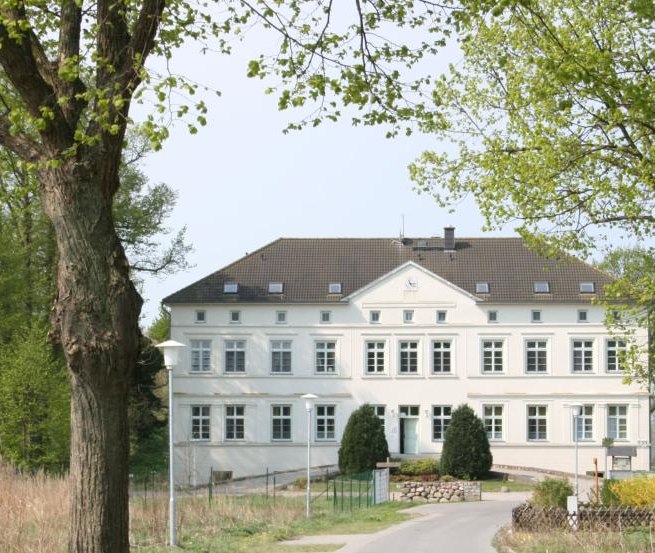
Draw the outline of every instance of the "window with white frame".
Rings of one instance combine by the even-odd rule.
[[[399,411],[400,417],[419,417],[419,405],[399,405]]]
[[[324,374],[327,373],[336,373],[336,341],[318,341],[315,345],[315,372]]]
[[[476,282],[475,287],[476,293],[481,294],[479,293],[488,294],[490,291],[489,282]]]
[[[400,341],[399,346],[399,373],[404,374],[418,374],[418,341]]]
[[[333,282],[328,284],[328,293],[331,294],[341,294],[342,292],[342,284],[339,282]]]
[[[438,405],[432,407],[432,441],[441,441],[445,439],[446,432],[451,420],[451,416],[452,406],[448,405]]]
[[[607,409],[608,417],[608,437],[617,440],[624,440],[628,438],[627,425],[627,405],[608,405]]]
[[[595,283],[593,282],[580,282],[579,285],[579,292],[585,294],[595,293]]]
[[[369,322],[375,324],[379,323],[380,321],[380,311],[378,310],[373,310],[369,312]]]
[[[287,340],[272,340],[271,345],[272,362],[271,371],[273,373],[290,373],[292,365],[291,363],[292,359],[291,341]]]
[[[230,313],[230,323],[240,323],[241,321],[241,312],[238,310],[231,310]]]
[[[608,339],[606,343],[606,368],[607,372],[619,372],[624,370],[624,358],[626,350],[626,342],[622,340],[612,339]]]
[[[577,319],[579,323],[587,323],[588,321],[588,311],[586,310],[578,310],[578,317]]]
[[[548,435],[547,424],[547,405],[531,405],[527,407],[527,439],[530,441],[543,440],[547,440]]]
[[[573,437],[575,441],[577,435],[577,441],[593,440],[593,405],[583,405],[581,408],[581,414],[575,418],[576,420],[575,432]]]
[[[271,434],[272,441],[287,441],[291,440],[291,405],[271,405],[271,419],[272,423]]]
[[[538,339],[540,340],[528,340],[525,342],[526,352],[526,372],[531,373],[543,373],[547,372],[547,340]]]
[[[483,405],[483,421],[486,433],[489,440],[503,440],[503,405]]]
[[[191,352],[191,372],[209,372],[211,369],[210,363],[211,359],[211,340],[190,340]]]
[[[245,373],[245,341],[241,340],[225,340],[225,373]]]
[[[501,339],[495,339],[491,340],[482,340],[482,373],[499,373],[504,371],[504,341]]]
[[[238,283],[230,282],[226,282],[228,283],[224,283],[224,285],[223,290],[224,294],[236,294],[238,291]]]
[[[412,310],[404,310],[403,313],[403,322],[406,323],[412,323],[414,320],[414,311]]]
[[[451,340],[436,340],[432,342],[432,351],[433,355],[432,372],[435,374],[450,374],[452,369],[451,362]]]
[[[210,406],[204,405],[197,405],[195,406],[191,406],[191,439],[195,441],[210,440]]]
[[[436,313],[436,322],[440,324],[443,324],[447,322],[447,311],[443,310],[438,310]]]
[[[271,294],[282,294],[284,290],[284,286],[283,282],[269,282],[268,289],[268,293]]]
[[[335,432],[336,424],[336,415],[335,417],[336,407],[333,405],[315,405],[316,413],[316,441],[326,441],[335,440],[336,436]]]
[[[196,310],[195,313],[195,322],[198,323],[205,323],[206,321],[206,311],[204,310]]]
[[[374,412],[376,416],[381,422],[383,429],[385,429],[386,425],[386,406],[384,405],[372,405]]]
[[[385,341],[366,341],[366,370],[367,374],[379,374],[385,372]]]
[[[541,310],[532,310],[531,313],[531,321],[534,323],[538,323],[542,322],[542,314]]]
[[[585,339],[581,339],[579,340],[573,340],[572,345],[572,368],[573,372],[589,372],[593,371],[593,340]]]
[[[331,311],[321,311],[320,314],[320,323],[325,324],[330,323],[331,321]]]
[[[542,294],[551,292],[550,291],[550,289],[549,282],[543,281],[536,281],[538,282],[534,282],[534,292],[538,294]]]
[[[490,323],[494,323],[498,322],[498,312],[495,310],[489,310],[487,313],[488,322]]]
[[[285,311],[276,311],[276,324],[286,324],[287,322],[287,312]]]
[[[245,405],[226,405],[225,426],[225,440],[243,440],[245,437]]]

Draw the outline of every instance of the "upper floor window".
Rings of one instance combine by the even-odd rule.
[[[245,372],[245,341],[241,340],[227,340],[225,343],[225,373],[241,373]]]
[[[276,324],[286,324],[287,322],[287,312],[285,311],[276,311]]]
[[[536,281],[538,282],[534,282],[534,292],[537,293],[549,293],[550,289],[549,282],[543,281]]]
[[[271,342],[272,363],[272,367],[271,369],[273,373],[291,373],[291,358],[292,354],[291,345],[291,341],[285,340],[275,340]]]
[[[268,293],[271,294],[279,294],[283,293],[284,287],[284,286],[283,282],[269,282],[268,289]]]
[[[493,340],[482,340],[482,373],[498,373],[504,371],[504,341],[500,339]]]
[[[210,362],[211,360],[211,340],[190,340],[191,350],[191,372],[207,372],[211,370]]]
[[[489,310],[487,313],[487,318],[489,323],[494,323],[498,322],[498,312],[495,310]]]
[[[223,288],[223,293],[228,294],[236,294],[238,291],[238,283],[232,282],[225,282]]]
[[[225,432],[225,440],[243,440],[245,437],[245,405],[226,405]]]
[[[432,342],[433,359],[432,372],[438,374],[451,374],[451,341],[447,340],[438,340]]]
[[[414,374],[418,373],[418,341],[401,341],[399,344],[400,348],[399,367],[399,372],[402,374]]]
[[[539,323],[542,322],[542,314],[541,310],[532,310],[531,313],[531,322],[535,323]]]
[[[446,323],[447,321],[447,311],[443,310],[438,310],[436,313],[436,322],[439,323]]]
[[[241,312],[237,310],[231,310],[230,313],[230,323],[240,323],[241,321]]]
[[[489,440],[503,440],[503,405],[483,405],[483,421],[487,435]]]
[[[366,344],[366,370],[367,374],[377,374],[385,372],[385,341],[368,341]]]
[[[406,323],[412,323],[414,319],[414,311],[412,310],[404,310],[403,313],[403,322]]]
[[[199,406],[191,406],[191,440],[210,440],[210,406],[204,405]]]
[[[579,285],[579,292],[582,293],[595,293],[595,283],[593,282],[580,282]]]
[[[205,323],[206,321],[206,311],[204,310],[196,310],[195,313],[195,322],[198,323]]]
[[[373,310],[369,312],[369,322],[372,323],[379,323],[380,321],[380,311],[378,310]]]
[[[626,344],[624,340],[611,339],[607,339],[606,358],[606,368],[607,372],[614,372],[623,371],[625,363]]]
[[[336,373],[336,341],[320,341],[316,342],[315,349],[316,360],[315,369],[316,373]]]
[[[538,440],[547,440],[548,435],[547,422],[547,405],[532,405],[527,407],[527,438],[529,441]]]
[[[578,310],[578,319],[577,319],[579,323],[584,323],[588,322],[588,311],[586,310]]]
[[[572,366],[573,372],[589,372],[593,371],[593,340],[574,340],[572,343],[572,356],[573,354]]]
[[[526,372],[531,373],[543,373],[547,372],[547,340],[526,340]]]
[[[335,427],[336,429],[336,407],[333,405],[316,405],[316,441],[322,441],[335,440],[336,436]]]
[[[333,294],[341,294],[342,292],[342,286],[340,282],[333,282],[328,284],[328,293]]]
[[[322,324],[326,324],[331,322],[331,311],[321,311],[320,314],[320,321]]]
[[[476,293],[489,293],[490,289],[489,284],[488,282],[476,282],[475,287]]]

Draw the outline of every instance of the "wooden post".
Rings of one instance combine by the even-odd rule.
[[[598,464],[598,460],[595,456],[593,459],[594,468],[595,486],[596,503],[600,503],[599,484]]]

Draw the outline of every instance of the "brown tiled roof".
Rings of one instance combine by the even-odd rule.
[[[520,238],[456,238],[456,252],[444,251],[442,238],[406,238],[402,240],[387,238],[334,238],[312,239],[281,238],[177,292],[164,299],[164,304],[193,304],[229,302],[304,303],[337,302],[407,262],[412,261],[482,300],[495,303],[534,303],[585,302],[594,297],[602,298],[604,286],[612,281],[610,276],[573,257],[563,256],[558,259],[546,259],[528,248]],[[550,285],[550,294],[537,294],[533,292],[534,281],[547,281]],[[596,285],[596,294],[579,294],[579,282],[590,282]],[[284,294],[268,294],[268,282],[284,282]],[[489,282],[490,294],[475,294],[475,282]],[[342,295],[328,294],[328,285],[332,282],[342,282]],[[238,283],[238,294],[223,294],[223,285],[227,282]]]

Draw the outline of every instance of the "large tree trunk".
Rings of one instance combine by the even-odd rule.
[[[128,457],[129,450],[127,408],[130,370],[135,366],[139,348],[138,318],[142,301],[130,280],[128,263],[114,228],[109,190],[115,190],[114,182],[106,182],[114,172],[101,166],[103,162],[83,164],[71,159],[58,169],[43,170],[39,175],[44,208],[53,225],[58,249],[57,294],[54,310],[54,329],[65,353],[71,378],[71,422],[72,426],[70,476],[71,486],[69,542],[69,553],[125,553],[129,550]]]

